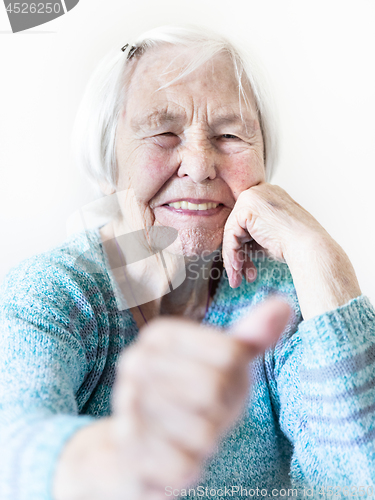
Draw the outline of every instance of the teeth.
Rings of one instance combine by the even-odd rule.
[[[168,205],[174,207],[172,208],[177,208],[177,209],[181,208],[181,202],[175,202]]]
[[[196,204],[185,201],[182,201],[178,202],[170,203],[169,206],[170,206],[177,209],[181,208],[182,209],[186,209],[194,211],[203,210],[207,210],[212,208],[216,208],[219,204],[218,203],[208,202],[209,203]]]
[[[188,202],[188,209],[191,210],[199,210],[199,205]]]

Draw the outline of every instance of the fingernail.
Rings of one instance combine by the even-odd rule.
[[[235,258],[231,263],[231,264],[235,271],[239,271],[241,269],[241,265]]]
[[[234,272],[232,267],[228,267],[227,269],[226,267],[226,272],[228,277],[229,285],[232,286],[233,280],[233,276]]]
[[[246,270],[246,278],[247,282],[251,283],[255,281],[257,277],[257,270],[254,268],[250,268]]]
[[[232,268],[231,269],[229,276],[229,283],[231,287],[232,288],[236,288],[241,284],[242,278],[242,274],[236,270]],[[240,276],[240,280],[239,281],[238,276]]]

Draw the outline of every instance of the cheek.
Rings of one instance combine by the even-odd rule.
[[[228,185],[232,192],[236,201],[240,193],[261,182],[265,182],[265,176],[264,163],[255,155],[248,155],[232,157],[230,164],[222,173],[222,177]]]
[[[156,186],[164,183],[164,180],[168,178],[170,173],[170,169],[168,167],[169,160],[166,154],[160,153],[159,154],[150,152],[144,156],[143,161],[143,171],[141,175],[144,181]]]
[[[124,175],[122,183],[124,187],[132,187],[136,191],[138,199],[146,203],[150,201],[174,173],[176,169],[170,156],[163,151],[156,151],[144,150],[138,152],[137,156],[131,163],[131,168],[127,169],[130,175]]]
[[[176,171],[177,167],[176,163],[173,160],[173,155],[167,153],[167,152],[156,149],[156,150],[147,152],[144,156],[142,162],[142,168],[139,172],[138,178],[140,182],[145,188],[144,194],[148,201],[152,199]]]

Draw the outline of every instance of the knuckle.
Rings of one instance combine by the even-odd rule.
[[[237,202],[243,202],[241,201],[246,200],[251,196],[250,192],[250,189],[246,189],[240,193],[238,197]]]
[[[235,384],[238,378],[235,367],[230,367],[232,368],[225,371],[219,371],[216,376],[206,381],[204,389],[201,394],[205,397],[202,398],[202,409],[206,410],[207,414],[215,414],[219,415],[224,411],[228,403],[232,400],[233,396],[238,390]]]
[[[204,457],[209,455],[212,451],[213,446],[215,445],[219,437],[219,432],[217,427],[211,422],[207,420],[203,420],[195,429],[194,436],[194,442],[189,438],[189,444],[192,452]]]
[[[193,321],[168,318],[170,319],[161,319],[157,318],[149,325],[144,330],[141,339],[142,344],[150,346],[154,349],[162,351],[168,350],[172,351],[182,343],[187,342],[195,337],[193,331],[191,330],[197,326]]]
[[[143,366],[147,366],[146,362],[147,354],[145,349],[140,345],[135,345],[128,348],[126,353],[122,357],[120,362],[119,367],[120,376],[135,376],[139,375],[140,371]]]
[[[195,475],[199,467],[199,459],[195,455],[179,449],[171,455],[169,462],[170,467],[169,471],[170,479],[183,484],[187,480],[193,475]]]
[[[170,332],[170,327],[171,327],[170,323],[167,319],[161,318],[156,318],[150,322],[147,326],[145,326],[140,337],[139,342],[144,343],[150,343],[154,344],[158,342],[155,341],[158,340],[162,337],[168,336]]]
[[[222,401],[225,389],[224,378],[219,372],[216,376],[211,378],[211,379],[206,381],[206,389],[205,393],[207,394],[207,402],[210,406],[214,405],[215,406]]]
[[[235,342],[231,339],[224,339],[229,341],[225,342],[222,347],[223,347],[220,354],[219,352],[217,358],[219,362],[219,366],[223,374],[228,374],[232,372],[236,367],[238,363],[242,356],[241,348],[237,342]]]

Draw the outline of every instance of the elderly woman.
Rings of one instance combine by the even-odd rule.
[[[103,192],[116,197],[119,211],[106,225],[77,234],[59,248],[28,260],[10,273],[1,290],[0,387],[1,443],[0,498],[15,500],[156,500],[169,497],[242,498],[248,496],[372,496],[375,477],[374,450],[374,373],[375,310],[361,292],[349,258],[317,221],[282,189],[267,182],[275,159],[276,143],[272,118],[254,69],[234,46],[219,36],[196,29],[160,28],[145,34],[101,66],[90,85],[78,119],[77,132],[82,161]],[[251,393],[247,381],[251,367]]]

